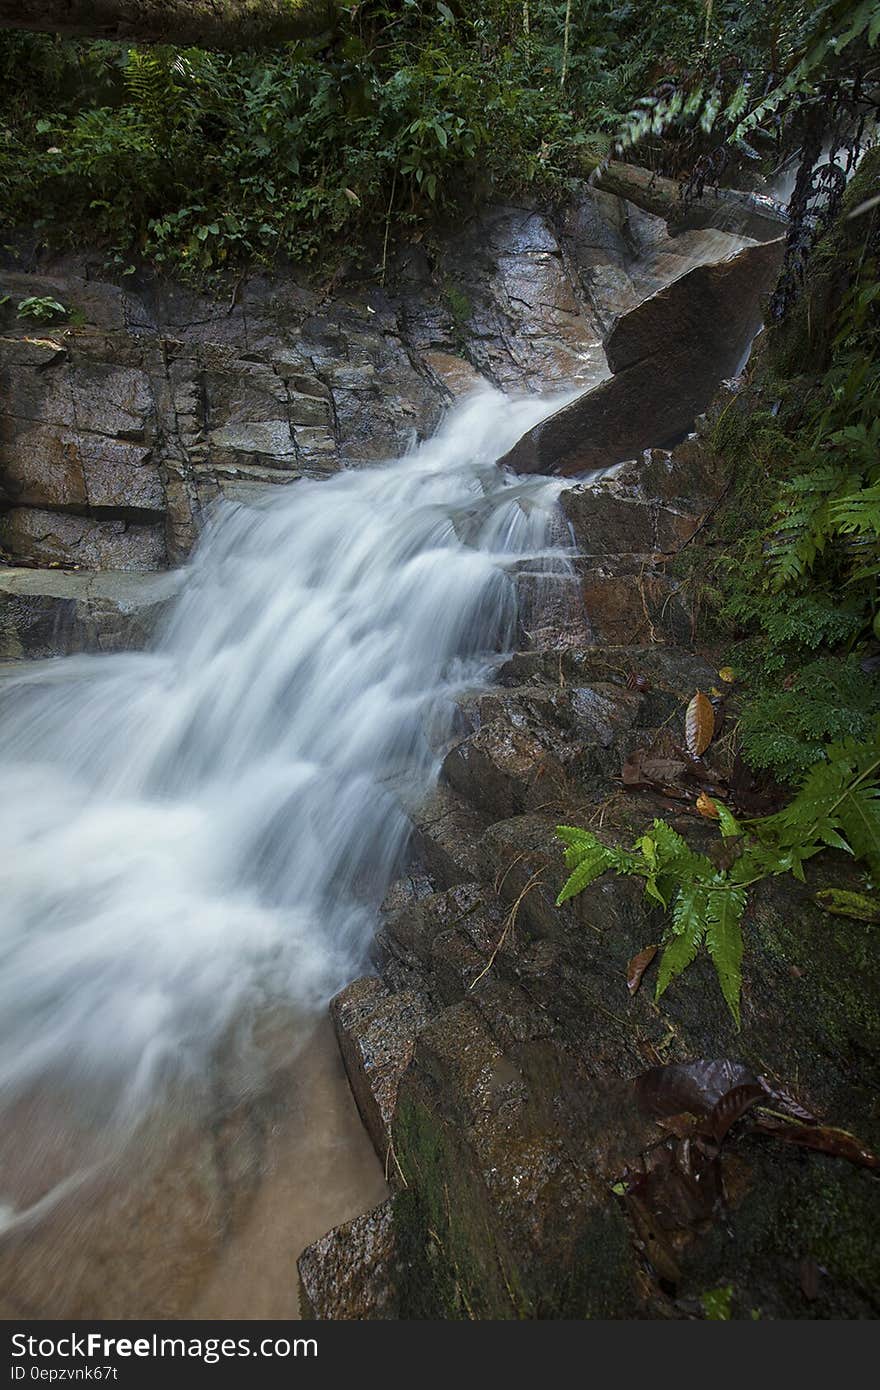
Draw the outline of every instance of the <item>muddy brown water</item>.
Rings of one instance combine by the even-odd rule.
[[[388,1194],[383,1173],[357,1112],[330,1024],[324,1020],[307,1030],[285,1025],[273,1031],[273,1065],[261,1084],[202,1114],[182,1104],[164,1107],[123,1144],[60,1093],[35,1096],[4,1115],[0,1129],[0,1317],[43,1319],[287,1319],[299,1317],[296,1259],[305,1246],[334,1226],[378,1204]]]

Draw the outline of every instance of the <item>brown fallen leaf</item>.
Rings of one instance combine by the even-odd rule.
[[[656,1121],[658,1127],[679,1139],[694,1138],[698,1132],[699,1121],[692,1113],[684,1111],[677,1114],[661,1118]]]
[[[663,1232],[654,1215],[643,1201],[633,1194],[626,1194],[624,1200],[647,1259],[651,1263],[660,1279],[673,1286],[677,1286],[681,1278],[681,1272]]]
[[[713,740],[715,727],[715,711],[709,698],[700,691],[696,691],[687,708],[685,720],[686,745],[692,757],[700,758]]]
[[[658,946],[654,944],[647,947],[632,957],[627,966],[627,987],[632,996],[636,993],[640,986],[645,972],[657,954]]]
[[[649,750],[639,747],[624,762],[621,773],[624,786],[632,788],[657,789],[669,789],[667,794],[675,794],[674,785],[686,769],[687,765],[683,760],[654,754]]]
[[[880,1168],[880,1157],[874,1153],[856,1136],[847,1131],[829,1126],[815,1126],[807,1124],[778,1125],[761,1117],[756,1124],[757,1129],[778,1139],[825,1154],[831,1157],[842,1158],[852,1163],[874,1170]]]
[[[810,1257],[804,1257],[800,1263],[799,1270],[801,1290],[805,1298],[812,1303],[819,1297],[819,1282],[820,1270],[816,1261]]]
[[[739,811],[750,816],[765,815],[781,808],[791,794],[767,772],[754,772],[745,762],[740,753],[736,753],[730,777],[730,789],[732,800]]]
[[[743,1085],[757,1084],[759,1078],[742,1063],[727,1059],[702,1059],[689,1063],[675,1063],[648,1069],[637,1077],[635,1083],[637,1104],[641,1112],[655,1119],[687,1111],[700,1115],[708,1114],[722,1097],[734,1088]]]
[[[719,811],[713,799],[704,792],[700,792],[696,802],[696,808],[700,815],[706,818],[713,819],[719,819]]]
[[[721,1143],[734,1123],[756,1103],[761,1100],[766,1100],[765,1088],[758,1082],[748,1082],[734,1087],[717,1100],[708,1118],[708,1128],[716,1143]]]

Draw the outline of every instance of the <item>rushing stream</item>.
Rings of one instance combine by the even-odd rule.
[[[168,1114],[191,1116],[216,1101],[219,1069],[228,1110],[265,1089],[285,1092],[298,1046],[307,1057],[316,1022],[333,993],[363,969],[379,905],[407,850],[406,805],[429,789],[453,715],[453,693],[488,678],[493,660],[516,639],[516,567],[566,573],[565,536],[554,508],[559,483],[501,475],[493,461],[559,400],[511,400],[488,390],[453,411],[436,437],[402,460],[293,486],[252,507],[223,505],[207,529],[160,640],[150,653],[79,657],[27,666],[0,682],[0,1103],[8,1142],[0,1182],[0,1231],[23,1247],[60,1202],[76,1204],[76,1191],[138,1130],[169,1160]],[[281,1036],[284,1065],[265,1075],[266,1037]]]

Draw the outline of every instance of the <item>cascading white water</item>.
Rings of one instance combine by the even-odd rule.
[[[0,684],[0,1106],[42,1084],[98,1086],[109,1113],[136,1115],[148,1106],[163,1083],[200,1077],[218,1043],[276,1002],[314,1011],[362,966],[380,900],[404,850],[408,828],[400,797],[425,791],[436,772],[438,737],[450,718],[452,692],[486,677],[492,657],[512,643],[517,609],[511,569],[522,562],[566,568],[553,510],[560,483],[503,476],[493,462],[560,400],[512,400],[487,390],[455,411],[435,438],[402,460],[292,487],[253,508],[225,506],[210,524],[160,644],[150,653],[72,658],[24,669]]]

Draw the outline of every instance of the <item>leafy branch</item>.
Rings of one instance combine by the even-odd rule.
[[[810,770],[793,800],[777,814],[741,823],[721,801],[710,802],[710,814],[717,814],[722,841],[706,854],[696,851],[666,821],[656,820],[630,851],[603,844],[593,832],[577,827],[559,826],[556,833],[564,843],[569,876],[556,901],[559,907],[608,871],[643,878],[645,897],[669,913],[656,987],[658,1000],[674,978],[686,971],[703,945],[711,957],[725,1001],[739,1028],[743,950],[742,921],[748,902],[748,889],[767,878],[790,873],[803,883],[805,863],[826,848],[840,849],[866,864],[873,878],[880,878],[880,730],[868,745],[849,740],[828,748],[827,757]]]

